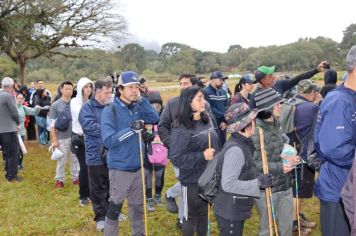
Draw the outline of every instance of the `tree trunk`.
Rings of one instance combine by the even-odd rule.
[[[19,70],[19,78],[21,85],[24,85],[25,83],[25,68],[27,61],[25,58],[19,58],[17,62]]]

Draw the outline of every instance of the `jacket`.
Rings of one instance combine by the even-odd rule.
[[[315,133],[314,140],[317,153],[322,162],[319,177],[315,185],[315,193],[318,198],[325,201],[334,202],[339,202],[341,190],[346,181],[347,176],[352,165],[356,143],[356,92],[346,87],[342,84],[334,90],[330,92],[323,102],[321,104],[320,110],[315,127]]]
[[[205,160],[203,153],[209,146],[208,141],[209,140],[208,135],[210,131],[211,137],[211,146],[216,150],[216,154],[220,150],[218,138],[217,134],[214,129],[212,121],[205,124],[201,121],[195,122],[194,128],[188,128],[181,124],[173,128],[171,133],[169,149],[169,153],[170,159],[173,165],[179,168],[179,179],[183,185],[188,186],[186,185],[197,184],[199,178],[205,169],[208,161]]]
[[[17,104],[18,114],[19,114],[20,126],[20,135],[23,136],[25,135],[25,117],[26,115],[30,116],[34,116],[38,114],[40,112],[40,108],[32,108]]]
[[[141,147],[139,144],[139,136],[132,127],[133,122],[139,120],[144,120],[145,123],[150,124],[154,124],[158,122],[159,116],[152,106],[151,106],[146,98],[142,98],[140,102],[127,105],[118,98],[116,97],[113,102],[103,109],[101,123],[101,132],[104,145],[108,148],[107,163],[109,169],[117,169],[123,171],[134,171],[140,169],[140,147],[143,151],[143,156],[145,156],[145,146],[143,140],[141,143]]]
[[[0,118],[1,116],[0,123],[0,133],[17,132],[18,128],[17,127],[20,123],[19,116],[17,108],[15,101],[14,96],[5,91],[0,89]]]
[[[266,152],[267,154],[269,173],[273,175],[272,192],[279,192],[288,190],[292,186],[292,182],[291,175],[288,173],[285,174],[283,168],[283,161],[281,155],[283,149],[284,143],[279,123],[275,118],[273,122],[264,121],[260,119],[256,119],[256,126],[262,128],[264,132],[264,137]],[[262,158],[259,131],[257,127],[252,138],[256,149],[254,153],[254,162],[256,165],[258,173],[263,173],[262,164]]]
[[[227,109],[228,103],[228,97],[226,91],[223,89],[217,89],[213,88],[210,84],[205,88],[204,89],[204,93],[205,99],[210,105],[213,114],[214,114],[216,121],[217,125],[219,125],[223,122],[225,122],[224,114],[226,109]]]
[[[71,99],[70,105],[72,118],[72,132],[76,134],[83,135],[83,130],[80,124],[78,119],[80,110],[81,110],[83,103],[83,87],[88,84],[92,84],[92,93],[94,90],[94,84],[90,79],[83,77],[78,81],[77,88],[77,94],[75,98]]]
[[[101,137],[101,120],[102,112],[105,106],[105,105],[100,104],[93,96],[88,102],[84,104],[79,113],[79,122],[83,130],[84,135],[85,147],[86,164],[89,166],[94,166],[103,165],[104,161],[102,160],[101,155],[103,151],[104,146]]]

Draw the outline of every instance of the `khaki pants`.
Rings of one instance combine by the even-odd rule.
[[[71,152],[70,148],[71,142],[71,138],[67,138],[67,139],[58,140],[59,147],[58,145],[59,150],[63,153],[63,157],[58,160],[57,161],[56,174],[55,179],[59,181],[65,182],[65,168],[68,156],[70,156],[71,159],[70,164],[70,171],[71,179],[72,181],[78,179],[79,173],[79,163],[77,157],[73,154]]]

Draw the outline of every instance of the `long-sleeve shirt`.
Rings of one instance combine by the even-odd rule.
[[[20,123],[19,116],[17,108],[14,97],[10,94],[3,90],[0,90],[0,118],[1,116],[0,123],[0,133],[16,132],[18,129],[17,127]]]

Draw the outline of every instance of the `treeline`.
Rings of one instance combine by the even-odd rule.
[[[127,44],[116,51],[106,51],[99,49],[67,48],[56,49],[65,54],[70,54],[70,57],[66,56],[56,55],[52,58],[40,57],[29,61],[26,70],[27,81],[33,81],[39,79],[43,79],[47,81],[59,81],[65,79],[75,80],[84,76],[91,78],[118,73],[123,70],[134,70],[148,77],[155,77],[165,75],[178,75],[183,72],[203,74],[209,73],[215,70],[221,70],[229,73],[254,71],[259,65],[276,65],[278,71],[303,71],[316,66],[318,62],[325,60],[329,61],[332,67],[340,70],[344,69],[345,52],[349,49],[350,45],[356,44],[356,37],[347,38],[348,33],[352,36],[356,28],[355,24],[351,24],[344,32],[344,39],[340,44],[331,39],[323,37],[300,39],[296,42],[280,46],[257,47],[244,48],[239,45],[231,45],[226,53],[204,52],[183,44],[172,42],[163,44],[160,52],[148,50],[136,43]],[[0,76],[12,76],[16,78],[18,74],[17,66],[5,55],[0,55]]]

